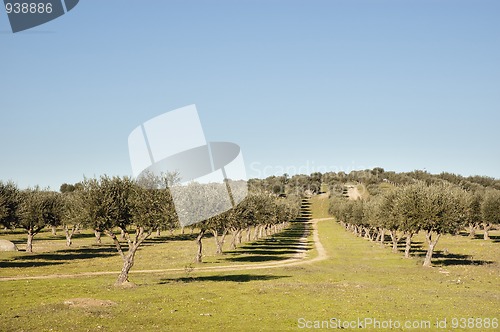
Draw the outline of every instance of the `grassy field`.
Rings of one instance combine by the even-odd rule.
[[[435,331],[436,320],[447,321],[447,330],[451,330],[452,318],[500,318],[500,248],[498,232],[493,234],[493,241],[446,236],[439,241],[434,268],[421,268],[424,246],[422,237],[416,237],[414,259],[404,259],[401,254],[393,254],[389,248],[355,237],[330,219],[318,222],[319,237],[328,255],[324,261],[308,263],[317,254],[309,234],[304,264],[251,270],[237,267],[229,271],[212,271],[192,270],[195,245],[190,235],[178,235],[151,240],[139,253],[133,271],[158,268],[163,272],[131,273],[131,279],[137,286],[133,288],[113,288],[116,274],[29,280],[0,281],[0,331],[194,331],[198,330],[259,331],[275,331],[296,330],[305,325],[335,319],[346,322],[376,318],[380,322],[410,322],[424,326],[428,320],[432,328],[422,330]],[[0,253],[0,277],[45,275],[116,271],[122,266],[108,239],[103,238],[103,245],[92,245],[92,234],[85,233],[76,238],[72,250],[65,249],[63,237],[54,240],[48,232],[35,236],[34,253]],[[299,241],[306,230],[304,224],[295,224],[288,231],[271,239],[241,246],[238,250],[214,257],[215,247],[212,237],[204,240],[205,252],[203,267],[286,262],[304,248]],[[326,217],[327,201],[313,197],[313,212],[315,217]],[[20,241],[25,235],[1,233],[1,237]]]

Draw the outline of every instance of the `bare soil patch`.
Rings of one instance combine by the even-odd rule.
[[[117,305],[118,304],[114,302],[109,300],[104,300],[88,298],[76,298],[72,299],[64,300],[64,304],[70,307],[79,308],[96,308],[109,307]]]

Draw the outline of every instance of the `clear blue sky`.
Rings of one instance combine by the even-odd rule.
[[[49,23],[25,32],[12,34],[4,10],[0,12],[0,180],[13,180],[23,187],[37,184],[57,190],[62,182],[74,183],[94,174],[127,175],[131,173],[127,143],[128,134],[138,125],[155,116],[185,105],[196,103],[208,141],[231,141],[241,145],[250,177],[266,176],[283,171],[349,170],[379,166],[388,170],[403,171],[425,169],[433,173],[448,171],[465,175],[478,174],[500,178],[500,2],[479,0],[402,1],[280,1],[276,0],[166,1],[83,0],[71,12]]]

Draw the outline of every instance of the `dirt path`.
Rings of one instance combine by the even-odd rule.
[[[353,185],[353,186],[348,187],[348,193],[349,199],[356,200],[360,198],[361,198],[361,194],[356,186]]]
[[[313,219],[311,222],[313,229],[313,238],[314,246],[317,251],[317,256],[312,258],[307,258],[305,245],[303,250],[294,257],[286,260],[272,263],[261,263],[241,265],[210,266],[202,267],[194,267],[191,273],[196,272],[215,272],[219,271],[224,272],[250,270],[278,268],[288,266],[295,266],[305,264],[309,264],[324,260],[328,257],[328,255],[319,238],[318,223],[320,221],[331,219],[332,218],[323,218],[321,219]],[[109,275],[118,275],[120,271],[105,271],[103,272],[89,272],[74,274],[59,274],[36,276],[14,277],[0,277],[0,281],[30,280],[70,278]],[[186,268],[176,268],[175,269],[135,270],[130,271],[130,275],[145,273],[179,273],[186,272]],[[299,240],[305,244],[307,241],[307,235]]]

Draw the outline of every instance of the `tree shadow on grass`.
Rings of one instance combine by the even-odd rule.
[[[11,261],[0,261],[0,268],[25,268],[36,267],[52,265],[58,265],[63,264],[62,262],[58,262],[36,261],[20,261],[15,260]]]
[[[494,261],[480,260],[475,260],[472,256],[459,254],[444,253],[443,251],[438,251],[433,254],[433,265],[440,266],[450,266],[459,265],[464,266],[483,265],[487,265],[495,263]]]
[[[71,262],[75,260],[99,258],[118,255],[115,247],[111,245],[110,246],[100,245],[101,246],[70,249],[64,249],[49,253],[30,254],[18,256],[9,261],[0,261],[0,267],[34,267],[52,265],[57,265]]]
[[[261,262],[280,261],[288,259],[297,254],[311,250],[313,246],[310,240],[304,241],[304,234],[309,235],[312,227],[309,223],[297,222],[291,224],[290,227],[269,237],[245,245],[235,250],[224,252],[230,256],[226,256],[223,260],[235,262]]]
[[[494,261],[480,260],[476,260],[471,256],[467,255],[447,253],[444,251],[434,251],[432,259],[432,264],[436,266],[478,266],[494,264]],[[415,252],[413,256],[424,258],[425,257],[427,250],[422,249]]]
[[[308,242],[303,245],[281,245],[277,244],[273,245],[257,245],[243,246],[236,250],[230,251],[226,251],[226,253],[236,253],[234,254],[243,253],[250,253],[257,252],[260,250],[266,250],[273,253],[278,253],[282,251],[290,251],[290,253],[296,253],[300,251],[306,250],[310,250],[312,247],[312,242]]]
[[[469,236],[469,233],[465,232],[460,232],[460,236],[468,238],[472,240],[478,240],[489,241],[496,242],[494,243],[500,242],[500,235],[490,235],[490,240],[484,240],[484,236],[483,233],[476,233],[473,238]]]
[[[242,282],[261,281],[272,280],[290,277],[288,276],[263,275],[239,274],[234,275],[222,275],[208,276],[190,277],[168,278],[161,279],[160,284],[167,284],[179,282],[187,283],[190,282],[203,282],[207,281],[228,282],[236,282],[240,283]]]
[[[175,241],[191,241],[195,240],[198,234],[196,233],[194,234],[189,234],[167,235],[163,235],[159,237],[153,236],[155,237],[150,237],[146,240],[145,240],[143,244],[150,244],[163,243]],[[209,237],[208,234],[204,237]]]
[[[286,257],[277,255],[271,255],[251,254],[253,255],[234,257],[230,257],[226,258],[227,261],[238,262],[261,262],[278,261],[285,260],[289,258],[290,257]]]
[[[257,247],[259,248],[245,250],[231,251],[225,253],[234,255],[243,254],[265,255],[288,255],[295,254],[299,251],[295,250],[290,250],[290,248],[286,247],[282,247],[282,249],[273,248],[263,249],[261,247]],[[301,248],[296,247],[299,249]]]

